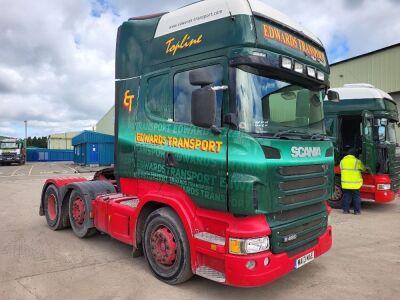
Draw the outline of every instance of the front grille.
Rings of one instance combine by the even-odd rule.
[[[287,226],[281,226],[278,228],[272,230],[272,237],[273,241],[272,246],[272,251],[275,253],[287,252],[291,251],[296,250],[304,245],[316,240],[323,234],[327,227],[327,216],[321,214],[314,217],[310,217],[305,220],[298,221],[291,225]]]
[[[316,173],[321,173],[325,171],[326,169],[326,165],[307,165],[305,166],[292,166],[282,167],[278,168],[278,170],[279,174],[285,176],[306,175]]]
[[[279,203],[283,204],[285,205],[298,203],[308,201],[311,199],[319,198],[320,197],[327,193],[327,189],[319,189],[314,191],[299,193],[301,194],[290,195],[284,196],[279,198]]]
[[[315,177],[317,178],[312,178],[302,179],[294,181],[290,181],[282,182],[279,185],[280,189],[284,191],[292,190],[297,189],[306,188],[306,187],[322,185],[327,183],[327,178],[325,177]]]
[[[392,190],[394,190],[396,193],[399,189],[400,185],[400,157],[396,157],[394,162],[393,167],[391,171],[390,178],[391,178]]]
[[[294,209],[282,211],[275,213],[271,215],[273,221],[287,221],[295,219],[298,219],[305,216],[314,214],[319,212],[324,209],[324,204],[321,202],[318,203]]]
[[[328,199],[330,195],[330,185],[332,181],[333,170],[326,164],[316,164],[312,165],[299,165],[279,167],[275,171],[275,179],[278,184],[273,188],[277,201],[274,206],[274,212],[267,215],[268,223],[270,224],[272,233],[271,238],[271,251],[275,253],[287,253],[292,256],[311,247],[317,243],[318,239],[325,231],[327,227],[327,210],[324,201]]]

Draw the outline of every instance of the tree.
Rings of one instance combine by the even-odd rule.
[[[47,148],[47,138],[46,136],[40,137],[33,136],[35,137],[31,138],[33,137],[28,137],[27,140],[27,147],[34,147],[43,148]]]

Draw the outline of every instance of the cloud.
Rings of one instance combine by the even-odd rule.
[[[91,128],[97,120],[103,116],[114,103],[114,67],[115,41],[118,26],[129,17],[173,10],[195,1],[181,0],[174,1],[154,0],[145,2],[140,0],[106,0],[66,1],[40,0],[35,1],[13,0],[1,0],[0,5],[0,104],[0,134],[12,134],[23,136],[23,120],[29,120],[29,132],[33,135],[45,135],[66,130],[78,130]],[[400,42],[400,21],[397,16],[400,6],[400,0],[377,0],[372,4],[368,1],[358,0],[322,1],[305,0],[301,1],[279,0],[262,0],[268,4],[280,10],[306,27],[320,37],[327,49],[330,62],[334,62]]]

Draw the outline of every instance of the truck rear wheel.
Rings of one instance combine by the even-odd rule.
[[[180,220],[176,213],[170,207],[163,207],[152,212],[148,217],[145,224],[144,237],[144,254],[151,269],[157,278],[169,284],[178,284],[188,280],[193,276],[191,268],[191,262],[189,245],[186,233]]]
[[[70,196],[69,203],[69,213],[70,223],[75,235],[81,238],[92,236],[96,233],[96,228],[90,228],[88,224],[89,218],[89,211],[88,206],[83,195],[77,190],[73,190]]]
[[[341,187],[341,184],[336,182],[334,188],[334,192],[331,199],[328,201],[331,207],[337,209],[343,208],[342,207],[343,195],[343,191]]]
[[[49,227],[53,230],[58,230],[57,225],[60,212],[59,206],[59,202],[57,188],[53,185],[49,185],[46,190],[45,195],[43,201],[46,220]]]

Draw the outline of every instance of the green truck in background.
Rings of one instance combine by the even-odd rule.
[[[340,161],[350,149],[355,149],[366,166],[366,171],[363,175],[363,185],[360,190],[361,199],[365,201],[371,201],[382,203],[393,201],[399,192],[400,180],[400,149],[396,136],[396,128],[399,120],[398,116],[397,105],[390,95],[368,84],[348,84],[343,87],[331,89],[339,94],[341,101],[337,103],[327,101],[324,106],[326,127],[327,133],[332,139],[335,146],[335,191],[332,198],[329,202],[332,207],[341,208],[343,194],[340,183]]]
[[[13,138],[2,138],[4,139],[0,139],[0,163],[1,165],[14,163],[23,164],[25,163],[25,157],[26,155],[24,147],[24,141],[19,139]]]
[[[325,136],[323,102],[329,83],[329,67],[323,45],[317,37],[281,13],[259,1],[249,0],[216,0],[197,2],[169,13],[131,18],[119,27],[116,48],[116,108],[115,125],[116,151],[115,170],[99,171],[91,182],[83,178],[54,178],[46,181],[41,198],[40,215],[44,215],[50,228],[56,230],[71,226],[77,236],[86,237],[100,231],[132,246],[134,255],[144,255],[150,268],[156,277],[170,284],[183,282],[195,274],[221,283],[237,286],[260,286],[303,266],[330,249],[332,242],[331,227],[328,223],[329,206],[325,203],[331,196],[333,188],[334,163],[332,142]],[[335,100],[335,93],[330,93],[330,99]]]

